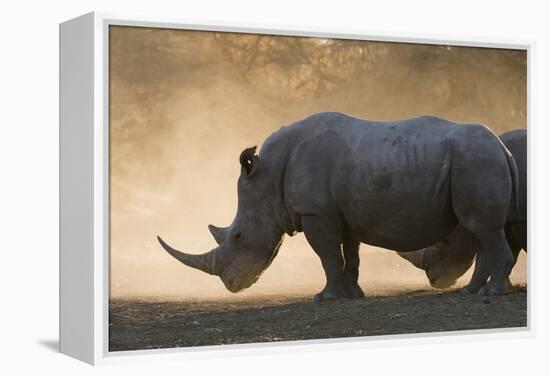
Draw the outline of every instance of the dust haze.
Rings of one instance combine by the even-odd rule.
[[[457,121],[484,123],[498,134],[513,129],[526,127],[526,55],[523,51],[262,35],[110,26],[110,297],[230,298],[272,294],[314,294],[324,287],[324,274],[319,260],[301,234],[286,238],[278,256],[255,285],[238,295],[229,293],[218,278],[184,266],[162,250],[156,239],[157,234],[178,249],[193,253],[206,252],[216,245],[206,225],[226,226],[232,222],[237,204],[236,182],[240,172],[238,157],[243,148],[261,144],[273,131],[316,112],[338,111],[366,119],[393,120],[429,114]],[[429,287],[425,274],[390,251],[362,245],[359,282],[366,294]],[[514,283],[526,281],[526,260],[523,252],[511,277]],[[469,272],[458,284],[467,283]]]

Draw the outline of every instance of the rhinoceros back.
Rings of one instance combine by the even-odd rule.
[[[396,239],[394,243],[398,246],[407,239],[414,241],[419,225],[451,230],[457,219],[452,215],[449,180],[451,149],[447,136],[452,130],[451,123],[435,117],[422,117],[408,120],[391,122],[367,121],[336,113],[320,113],[280,130],[271,136],[262,147],[261,159],[272,160],[271,166],[284,166],[284,174],[278,174],[283,180],[285,205],[291,212],[290,217],[297,219],[305,214],[328,213],[328,217],[339,216],[367,243],[376,244],[387,243],[382,233],[392,233]]]

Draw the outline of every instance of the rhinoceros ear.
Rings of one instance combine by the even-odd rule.
[[[240,156],[239,161],[247,176],[252,176],[256,171],[258,165],[259,157],[255,153],[257,147],[256,146],[248,148],[243,151]]]

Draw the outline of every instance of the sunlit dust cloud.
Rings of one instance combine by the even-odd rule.
[[[237,297],[226,291],[220,279],[183,266],[162,250],[155,237],[160,235],[173,246],[192,253],[206,252],[216,245],[207,228],[208,223],[223,226],[231,223],[236,210],[236,184],[240,169],[237,158],[244,148],[259,144],[280,127],[319,111],[339,111],[367,119],[397,119],[430,114],[458,121],[482,122],[498,134],[508,130],[526,127],[526,56],[524,51],[274,36],[110,26],[110,236],[110,285],[112,297],[133,296],[184,297]],[[256,284],[238,296],[276,294],[313,294],[324,286],[324,275],[319,259],[301,235],[286,239],[277,258]],[[367,294],[429,287],[425,275],[392,252],[363,245],[361,251],[360,283]],[[525,282],[526,264],[523,254],[511,278],[515,282]]]

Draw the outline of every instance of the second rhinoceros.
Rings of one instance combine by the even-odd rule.
[[[402,257],[408,260],[415,266],[424,270],[432,286],[440,289],[452,287],[459,277],[463,275],[472,265],[479,248],[479,243],[475,236],[460,224],[451,234],[441,241],[431,246],[412,253],[399,253]],[[519,176],[519,192],[517,205],[513,205],[508,215],[505,230],[507,240],[512,252],[514,260],[512,267],[515,263],[521,250],[527,251],[527,129],[506,132],[499,137],[511,153],[516,162]]]
[[[367,121],[339,113],[316,114],[276,131],[263,144],[258,156],[255,147],[244,150],[240,156],[241,173],[238,182],[238,209],[232,224],[226,228],[210,227],[220,244],[214,249],[201,255],[184,253],[172,248],[159,237],[159,242],[168,253],[185,265],[219,276],[228,290],[237,292],[255,283],[277,254],[285,233],[291,235],[303,231],[308,242],[320,258],[326,277],[325,288],[314,297],[316,301],[364,296],[357,282],[359,261],[358,251],[360,242],[403,252],[412,251],[434,244],[445,237],[460,223],[480,240],[479,266],[469,285],[473,292],[482,288],[484,294],[502,294],[506,292],[505,280],[513,259],[505,237],[504,228],[512,197],[517,194],[517,168],[508,151],[488,128],[479,124],[461,124],[430,116],[397,121]],[[482,286],[490,276],[491,284]]]

